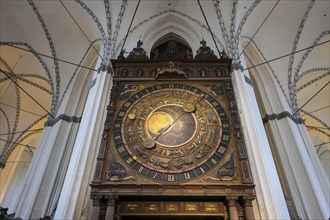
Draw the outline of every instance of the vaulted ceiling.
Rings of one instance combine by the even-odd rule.
[[[200,45],[200,40],[205,39],[207,44],[216,52],[224,50],[237,62],[244,57],[242,45],[251,44],[265,62],[283,56],[284,57],[266,64],[276,79],[292,112],[302,107],[301,112],[315,144],[328,142],[327,146],[329,150],[330,80],[330,21],[330,1],[266,0],[268,1],[206,0],[200,1],[200,6],[197,0],[142,0],[139,4],[138,0],[99,0],[91,1],[73,0],[35,1],[29,0],[23,1],[1,0],[0,5],[0,124],[0,137],[1,163],[5,161],[12,150],[21,144],[35,147],[34,137],[39,137],[47,117],[63,115],[66,96],[71,87],[72,80],[80,73],[78,65],[84,64],[89,52],[95,49],[105,65],[111,57],[116,59],[125,41],[124,49],[131,52],[139,38],[144,42],[142,46],[149,55],[153,47],[167,37],[175,37],[190,45],[194,54]],[[207,25],[215,35],[213,40]],[[88,68],[95,69],[99,67],[91,64]],[[208,23],[203,18],[202,8]],[[315,98],[305,104],[315,94]],[[130,32],[126,33],[131,25]]]

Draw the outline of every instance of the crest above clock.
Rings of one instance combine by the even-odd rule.
[[[204,39],[200,42],[201,44],[194,57],[190,46],[183,43],[177,40],[171,39],[155,45],[151,50],[149,58],[142,46],[143,42],[139,40],[136,47],[125,57],[126,50],[122,49],[120,54],[117,58],[117,60],[112,60],[112,66],[114,70],[114,79],[119,80],[166,80],[210,80],[222,78],[224,79],[230,77],[232,59],[229,59],[228,55],[223,51],[219,54],[220,60],[213,52]]]
[[[161,80],[165,79],[168,80],[198,80],[229,79],[231,70],[231,59],[202,59],[198,60],[194,59],[186,60],[133,60],[119,59],[117,60],[112,60],[112,66],[114,70],[114,79],[123,81],[128,80],[143,81],[147,80],[147,81],[156,79]]]

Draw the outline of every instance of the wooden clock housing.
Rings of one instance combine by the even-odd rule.
[[[102,139],[96,166],[95,177],[91,184],[94,213],[96,219],[108,218],[113,219],[133,219],[137,216],[142,219],[157,215],[161,220],[163,216],[216,216],[220,219],[225,219],[231,215],[232,207],[236,208],[237,216],[243,217],[247,215],[244,208],[249,207],[254,196],[254,188],[246,151],[233,89],[231,85],[231,59],[131,60],[118,59],[111,62],[114,70],[113,82]],[[148,140],[155,143],[148,144]]]

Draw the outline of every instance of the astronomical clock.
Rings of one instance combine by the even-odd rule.
[[[253,184],[233,89],[231,84],[230,71],[231,60],[227,57],[217,58],[203,42],[195,58],[187,55],[174,59],[168,51],[155,55],[152,59],[148,59],[139,44],[127,58],[121,57],[112,61],[113,69],[113,82],[102,139],[96,165],[95,177],[92,183],[93,214],[96,219],[133,219],[138,216],[142,219],[152,216],[208,216],[218,216],[214,219],[238,218],[250,218],[252,207],[251,202],[254,197]]]

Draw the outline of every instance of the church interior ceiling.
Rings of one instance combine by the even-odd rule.
[[[304,120],[318,154],[330,155],[330,121],[330,60],[330,1],[301,1],[289,0],[285,1],[237,0],[209,0],[200,2],[208,23],[204,18],[197,1],[190,0],[182,1],[177,0],[137,1],[120,0],[86,1],[79,0],[63,1],[36,1],[30,0],[20,1],[0,0],[0,7],[0,152],[0,164],[4,165],[15,148],[23,147],[33,155],[46,122],[66,115],[65,108],[75,78],[80,74],[84,74],[82,70],[94,71],[99,68],[94,59],[90,58],[90,54],[100,58],[105,66],[112,59],[116,59],[124,44],[125,56],[135,47],[138,39],[144,41],[142,45],[149,57],[156,47],[161,47],[165,40],[172,38],[181,39],[181,43],[191,50],[194,56],[203,38],[218,57],[220,51],[225,51],[234,63],[239,63],[245,68],[249,68],[251,63],[245,49],[252,46],[263,60],[268,61],[264,65],[274,77],[276,85],[283,94],[286,104],[293,113],[297,111]],[[74,117],[78,118],[82,115],[69,115],[69,121]],[[214,35],[212,39],[208,26]],[[244,56],[247,62],[240,62]],[[137,12],[133,19],[133,14],[137,7]]]

